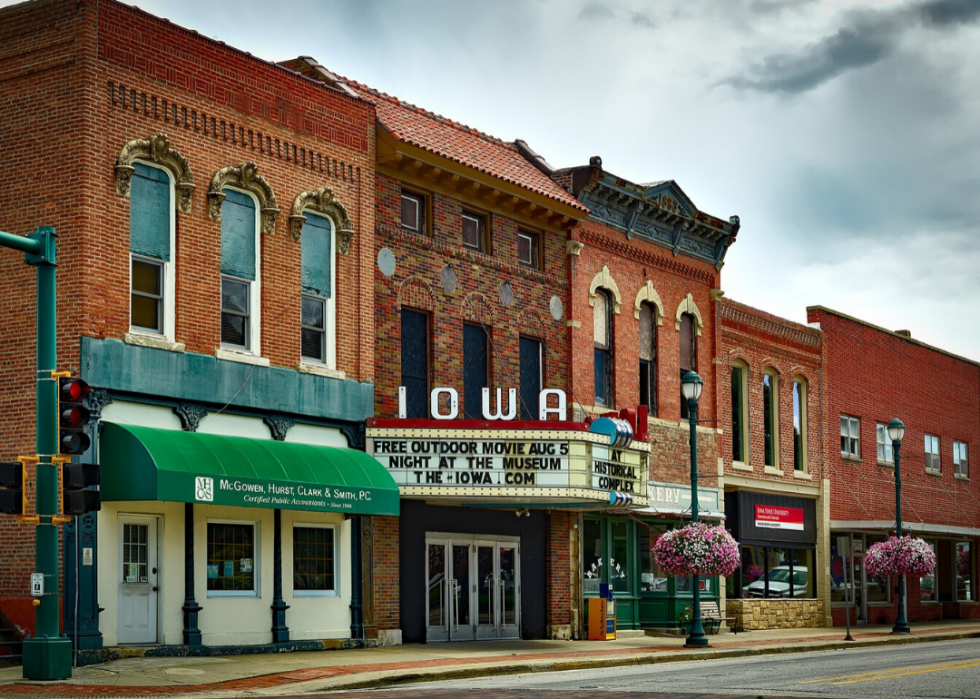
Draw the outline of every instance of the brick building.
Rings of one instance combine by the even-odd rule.
[[[566,406],[569,384],[567,245],[570,232],[588,213],[585,207],[549,177],[550,169],[524,142],[505,142],[331,73],[307,57],[285,64],[324,82],[339,81],[376,104],[378,114],[376,196],[376,377],[375,418],[368,426],[369,448],[401,484],[403,514],[398,523],[375,517],[370,559],[375,561],[372,622],[382,643],[503,638],[570,638],[580,631],[578,512],[608,509],[613,498],[644,503],[646,498],[646,444],[612,451],[609,436],[589,431],[584,421],[569,421]],[[599,469],[616,470],[621,476],[603,478]]]
[[[568,244],[570,289],[569,324],[571,351],[570,393],[577,415],[593,416],[635,409],[648,414],[649,469],[648,506],[624,515],[613,513],[586,515],[582,523],[582,597],[597,595],[601,583],[612,583],[616,598],[619,627],[674,626],[691,604],[691,580],[670,577],[658,571],[649,550],[661,533],[689,522],[691,506],[689,428],[686,404],[682,406],[679,377],[688,370],[695,370],[705,380],[697,417],[706,424],[698,426],[699,512],[706,519],[720,519],[718,430],[714,424],[719,387],[711,367],[717,356],[715,303],[724,256],[739,230],[737,217],[726,223],[699,210],[674,181],[634,184],[603,169],[601,159],[594,156],[589,165],[554,171],[554,178],[591,210],[588,219],[574,231]],[[706,600],[725,600],[717,578],[701,580]]]
[[[375,109],[372,103],[111,0],[50,0],[0,10],[0,144],[9,165],[0,186],[0,229],[19,234],[47,224],[58,232],[58,367],[78,373],[91,385],[92,447],[80,458],[102,464],[102,510],[65,526],[63,628],[81,650],[130,643],[224,646],[311,641],[314,648],[359,636],[361,621],[359,538],[360,514],[398,514],[397,486],[363,448],[363,421],[373,413],[374,347]],[[4,319],[0,384],[10,401],[0,435],[3,459],[34,453],[34,273],[16,253],[0,253],[0,311]],[[33,614],[27,586],[33,558],[34,529],[5,516],[0,523],[0,613],[29,632]]]
[[[852,617],[870,623],[894,623],[897,614],[896,579],[871,579],[864,569],[863,558],[868,546],[895,533],[896,505],[893,449],[887,434],[887,424],[896,417],[906,425],[900,452],[903,530],[928,541],[938,555],[934,576],[908,579],[908,621],[980,617],[977,593],[977,546],[980,533],[980,494],[968,462],[980,443],[980,365],[913,339],[907,331],[890,331],[823,307],[808,307],[808,320],[820,328],[824,336],[825,408],[822,424],[826,441],[825,477],[830,482],[831,566],[831,592],[834,624],[844,624],[845,596],[851,600]]]
[[[727,580],[728,610],[745,629],[828,625],[830,610],[830,577],[822,573],[829,567],[829,482],[825,467],[825,437],[822,429],[824,373],[822,332],[721,297],[716,306],[718,353],[714,366],[724,478],[726,525],[741,545],[742,569]]]

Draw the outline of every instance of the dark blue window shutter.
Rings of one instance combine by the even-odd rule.
[[[408,418],[429,418],[428,379],[429,375],[428,360],[429,338],[427,314],[403,309],[401,315],[401,385],[406,388],[406,406]]]
[[[304,224],[302,234],[302,249],[301,254],[302,278],[301,283],[304,291],[328,298],[331,296],[331,246],[332,228],[330,220],[325,217],[308,212],[303,212],[307,219]]]
[[[134,253],[160,260],[169,261],[170,253],[171,189],[168,175],[158,168],[151,167],[137,161],[133,163],[135,170],[131,178],[130,203],[130,250]]]
[[[256,267],[255,250],[256,213],[254,200],[246,194],[233,190],[223,190],[226,197],[222,205],[221,222],[221,270],[223,274],[254,281]]]
[[[482,389],[488,385],[488,339],[486,331],[480,326],[464,325],[463,361],[464,379],[464,414],[467,419],[482,419]]]
[[[520,337],[520,394],[521,398],[520,415],[522,420],[538,420],[539,412],[539,395],[541,390],[542,348],[539,341],[528,338]]]

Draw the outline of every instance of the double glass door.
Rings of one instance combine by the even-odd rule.
[[[428,642],[503,639],[518,639],[520,635],[520,567],[519,544],[516,539],[447,535],[429,535],[426,540],[426,563],[427,591],[426,595],[427,637]]]

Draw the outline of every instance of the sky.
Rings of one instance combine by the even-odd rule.
[[[271,61],[309,54],[330,70],[506,140],[524,139],[556,168],[585,164],[599,154],[607,171],[636,182],[674,179],[699,209],[724,220],[738,214],[742,227],[721,271],[725,296],[802,323],[809,305],[823,305],[886,328],[910,330],[914,338],[980,362],[980,0],[489,0],[236,0],[137,0],[136,6]]]

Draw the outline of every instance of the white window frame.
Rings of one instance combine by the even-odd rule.
[[[941,441],[940,436],[928,433],[924,433],[924,460],[926,472],[936,474],[942,474],[941,451]],[[934,455],[937,463],[937,467],[931,467],[929,464],[931,454]],[[930,447],[935,445],[935,451],[931,451]]]
[[[967,442],[959,440],[953,440],[953,454],[954,476],[964,479],[969,479],[969,452]],[[960,454],[962,450],[962,462]],[[962,471],[965,466],[965,472]]]
[[[795,394],[799,386],[800,404],[800,431],[801,437],[800,444],[802,452],[801,457],[802,470],[797,471],[802,474],[809,474],[808,451],[808,402],[809,398],[808,389],[809,383],[805,377],[801,376],[796,376],[793,380],[792,390]],[[795,415],[793,427],[795,441]],[[794,472],[796,468],[795,455],[794,455]],[[791,395],[791,404],[795,396]]]
[[[748,377],[749,371],[748,366],[743,360],[734,360],[732,363],[732,370],[739,369],[741,373],[740,381],[741,385],[741,394],[739,403],[740,421],[739,429],[742,449],[742,461],[734,460],[734,454],[732,454],[732,462],[747,465],[751,464],[750,443],[749,418],[749,382]]]
[[[861,456],[860,418],[845,414],[840,414],[841,421],[847,420],[848,434],[844,435],[844,424],[841,425],[841,437],[845,437],[849,440],[853,439],[856,440],[856,449],[853,453],[850,449],[846,451],[842,449],[841,452],[842,457],[856,460],[860,460]],[[850,434],[852,425],[856,424],[858,436],[854,437]]]
[[[540,233],[523,229],[518,229],[518,263],[523,266],[537,270],[541,270],[541,255],[542,257],[541,245],[542,241]],[[520,256],[520,242],[522,238],[526,239],[530,242],[531,259],[527,261],[522,260]]]
[[[425,234],[425,209],[427,204],[425,196],[405,189],[403,188],[400,192],[399,203],[401,207],[401,201],[406,198],[414,201],[418,207],[415,227],[407,225],[401,218],[401,209],[399,212],[401,228],[417,234]]]
[[[320,298],[324,300],[325,346],[324,360],[320,361],[302,356],[302,347],[299,355],[301,364],[317,367],[325,367],[331,370],[336,370],[336,339],[337,335],[336,316],[337,239],[336,233],[337,229],[335,222],[331,217],[312,209],[306,209],[303,213],[311,213],[323,218],[329,222],[330,230],[330,297],[325,297],[304,293],[302,295]],[[302,304],[300,304],[300,325],[302,328]]]
[[[261,263],[262,259],[261,242],[261,206],[256,196],[251,191],[230,186],[226,186],[222,189],[232,190],[249,196],[253,201],[255,208],[255,280],[243,279],[222,273],[221,277],[247,284],[249,288],[249,345],[248,349],[237,346],[221,344],[221,350],[227,353],[261,357]],[[219,318],[221,310],[219,302]]]
[[[255,520],[213,519],[209,517],[206,521],[204,544],[205,576],[208,557],[208,540],[207,525],[213,524],[228,525],[240,525],[253,526],[253,579],[254,585],[252,590],[207,590],[207,584],[205,579],[206,598],[232,597],[245,598],[261,598],[261,531],[260,522]]]
[[[876,423],[876,457],[878,463],[894,466],[894,458],[893,445],[888,433],[888,426],[883,423]]]
[[[176,217],[175,202],[175,184],[173,175],[168,169],[151,162],[139,159],[140,164],[163,171],[167,176],[169,184],[169,261],[158,260],[133,253],[129,257],[129,296],[127,300],[130,326],[129,333],[156,338],[162,338],[169,342],[175,342],[175,261],[176,257],[175,234]],[[157,263],[163,266],[163,329],[162,334],[132,325],[132,261],[133,257]]]
[[[290,561],[290,585],[293,597],[341,597],[342,588],[340,557],[341,544],[339,533],[341,529],[337,524],[325,523],[293,522],[291,532]],[[295,528],[315,528],[332,530],[334,553],[334,590],[295,590],[293,577],[295,573]]]
[[[469,250],[489,254],[489,220],[486,215],[468,211],[463,211],[461,215],[461,221],[460,240],[463,247]],[[477,222],[478,234],[477,246],[473,246],[465,242],[462,229],[462,222],[465,218]]]

